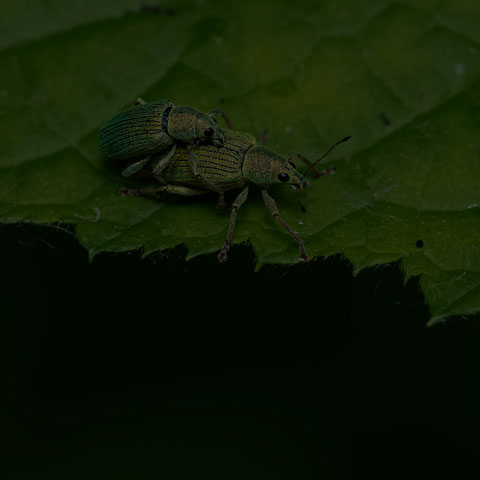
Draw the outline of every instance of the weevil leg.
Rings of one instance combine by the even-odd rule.
[[[217,208],[221,209],[225,208],[226,204],[224,194],[219,194],[219,196],[217,202]]]
[[[142,196],[154,194],[158,193],[163,187],[153,186],[144,186],[146,187],[136,188],[123,187],[117,190],[117,193],[123,197],[132,196]]]
[[[199,189],[177,185],[167,184],[166,186],[162,187],[166,193],[183,196],[192,196],[203,195],[209,193],[209,190]]]
[[[268,132],[265,128],[264,130],[260,135],[258,141],[258,143],[264,145],[267,143],[268,137]]]
[[[315,178],[319,177],[319,173],[318,171],[308,159],[304,156],[296,152],[289,152],[286,156],[287,160],[294,162],[292,161],[296,158],[294,157],[298,158],[308,165],[308,167],[312,168],[312,173]]]
[[[134,103],[135,106],[145,104],[146,102],[141,98],[137,98]]]
[[[129,196],[141,196],[154,195],[156,196],[162,193],[167,193],[177,195],[186,196],[190,196],[201,195],[209,193],[208,190],[196,189],[188,187],[169,184],[165,185],[159,186],[147,186],[139,188],[119,188],[118,193],[124,197]]]
[[[151,159],[152,157],[153,156],[149,155],[147,157],[130,165],[122,171],[122,176],[127,177],[139,172]]]
[[[159,177],[161,173],[162,172],[169,166],[172,160],[176,150],[176,144],[174,144],[167,154],[160,158],[160,159],[153,169],[153,174],[155,177]]]
[[[211,110],[206,114],[214,118],[218,115],[221,115],[230,130],[235,130],[234,126],[229,118],[223,110],[219,108],[216,108]]]
[[[221,249],[217,255],[217,258],[220,263],[227,262],[228,252],[232,244],[233,231],[234,229],[237,212],[247,198],[249,188],[247,184],[236,198],[232,206],[232,210],[230,219],[226,238],[224,243]]]
[[[207,188],[221,195],[225,194],[224,193],[224,189],[215,185],[214,183],[207,179],[202,176],[197,163],[197,159],[195,155],[194,151],[196,144],[188,145],[187,150],[188,148],[189,154],[188,161],[192,172],[198,181],[199,180]]]
[[[166,180],[162,177],[158,175],[154,177],[156,181],[160,183],[160,185],[164,186],[168,185],[167,184]]]
[[[331,166],[319,171],[313,164],[313,163],[306,158],[306,157],[299,153],[295,152],[291,152],[286,155],[287,160],[293,161],[296,156],[298,158],[308,165],[309,168],[311,168],[314,178],[317,178],[328,175],[331,175],[335,173],[335,167]]]
[[[335,174],[336,170],[336,167],[334,166],[330,166],[322,170],[318,171],[318,174],[316,178],[318,177],[327,176]]]
[[[299,259],[302,261],[308,261],[308,257],[304,246],[304,242],[302,238],[296,234],[293,230],[287,223],[279,214],[276,204],[274,200],[268,193],[266,189],[262,188],[262,194],[264,201],[267,208],[270,212],[295,240],[297,242],[299,250]]]

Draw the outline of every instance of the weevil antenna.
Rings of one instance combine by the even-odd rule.
[[[351,136],[347,136],[342,139],[331,146],[324,155],[310,165],[304,173],[303,175],[304,175],[318,163],[322,160],[338,145],[351,139]]]
[[[298,188],[296,192],[297,202],[303,214],[304,212],[305,214],[306,210],[301,201],[300,195],[300,191]]]

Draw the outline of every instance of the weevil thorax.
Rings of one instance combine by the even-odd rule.
[[[180,105],[173,107],[168,117],[167,132],[171,137],[182,142],[192,144],[199,140],[219,146],[223,145],[224,139],[224,133],[213,118],[203,113],[192,107]]]
[[[308,186],[308,183],[304,176],[297,172],[295,165],[284,157],[276,153],[261,145],[254,145],[246,152],[242,168],[242,172],[245,179],[260,186],[266,187],[273,184],[280,183],[288,184],[298,191],[302,190]]]

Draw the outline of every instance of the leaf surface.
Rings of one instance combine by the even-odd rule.
[[[343,252],[357,271],[368,266],[401,260],[407,278],[419,274],[433,322],[450,315],[462,315],[480,311],[480,139],[480,5],[474,1],[394,1],[286,2],[185,1],[159,5],[129,0],[96,2],[24,0],[0,6],[0,124],[0,218],[1,222],[75,223],[78,237],[90,254],[143,248],[146,254],[184,244],[190,257],[219,250],[226,232],[230,210],[216,210],[214,198],[159,201],[145,198],[121,198],[115,191],[127,183],[98,152],[97,131],[104,121],[138,97],[148,100],[167,98],[178,104],[188,104],[205,111],[221,105],[238,129],[258,135],[267,130],[267,146],[283,154],[295,150],[314,160],[338,139],[351,134],[353,140],[337,148],[323,163],[337,166],[336,175],[312,181],[302,200],[308,212],[300,213],[293,192],[280,186],[270,189],[282,215],[304,239],[310,258]],[[297,262],[298,251],[293,241],[266,210],[259,195],[254,193],[239,213],[234,238],[236,242],[250,241],[259,264]]]

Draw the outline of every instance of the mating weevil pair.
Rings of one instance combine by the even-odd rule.
[[[178,143],[182,143],[192,150],[202,142],[208,142],[218,147],[223,146],[224,132],[217,124],[215,120],[216,115],[221,114],[229,124],[229,120],[220,109],[213,110],[205,114],[189,106],[176,106],[168,100],[164,100],[146,103],[141,99],[137,99],[134,106],[117,113],[102,127],[99,133],[100,149],[112,160],[137,160],[122,171],[123,176],[128,177],[138,172],[152,159],[153,155],[165,152],[164,158],[157,169],[172,160]]]
[[[216,109],[204,114],[191,107],[175,106],[167,101],[145,103],[139,99],[136,106],[119,113],[106,123],[99,133],[101,150],[112,160],[129,160],[133,162],[122,173],[125,177],[137,173],[150,162],[153,176],[160,183],[136,189],[121,188],[122,195],[136,195],[168,193],[186,196],[202,195],[213,191],[219,195],[219,204],[224,206],[224,192],[234,189],[242,189],[234,201],[225,241],[217,256],[219,262],[225,262],[231,245],[237,212],[247,198],[250,183],[260,186],[265,206],[297,243],[299,250],[299,260],[308,261],[303,240],[280,215],[273,199],[267,192],[268,186],[278,183],[288,184],[298,193],[308,186],[306,178],[297,171],[292,159],[295,155],[305,161],[317,176],[332,173],[330,168],[317,173],[314,166],[320,161],[338,144],[351,138],[347,136],[335,144],[316,162],[311,163],[299,154],[280,155],[259,144],[251,134],[236,131],[223,111]],[[215,117],[218,113],[222,115],[229,128],[225,131],[216,124]]]

